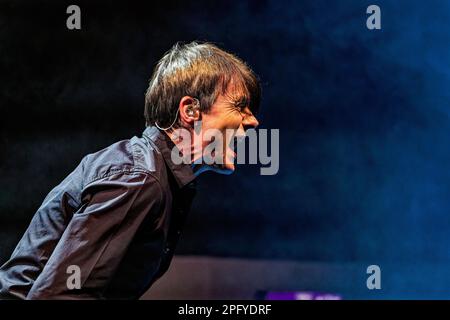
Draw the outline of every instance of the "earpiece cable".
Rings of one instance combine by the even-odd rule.
[[[176,121],[178,117],[179,110],[178,108],[176,113],[175,118],[170,126],[166,128],[162,128],[158,125],[156,121],[155,122],[155,126],[159,129],[165,131],[170,130],[168,129],[172,128]]]

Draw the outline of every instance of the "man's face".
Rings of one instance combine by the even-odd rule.
[[[244,96],[236,90],[230,90],[226,94],[218,96],[215,102],[208,113],[202,113],[201,133],[200,134],[203,138],[202,146],[203,150],[212,142],[205,138],[205,134],[211,129],[215,129],[216,135],[219,135],[223,142],[223,146],[222,150],[216,150],[220,153],[213,155],[215,159],[221,159],[221,163],[217,163],[208,166],[208,169],[225,174],[231,174],[235,169],[234,162],[236,158],[236,154],[234,150],[235,145],[233,139],[239,140],[244,137],[246,130],[257,127],[259,123],[250,110]]]

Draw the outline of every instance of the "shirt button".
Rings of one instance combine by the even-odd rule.
[[[172,250],[168,247],[165,248],[165,253],[167,254]]]

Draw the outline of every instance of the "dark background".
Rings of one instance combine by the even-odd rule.
[[[163,1],[159,3],[124,1],[118,3],[102,1],[0,1],[0,262],[6,260],[47,193],[74,169],[84,155],[101,149],[116,141],[140,134],[144,128],[143,107],[146,87],[156,61],[177,41],[208,40],[242,57],[259,75],[263,84],[263,97],[260,117],[261,128],[280,128],[280,170],[276,176],[261,176],[257,165],[240,166],[233,176],[206,175],[201,177],[198,195],[178,249],[178,254],[186,254],[333,262],[450,263],[449,241],[450,221],[449,139],[450,127],[450,3],[446,1],[317,1],[198,1],[192,4]],[[82,28],[79,32],[66,29],[66,9],[71,3],[81,6]],[[366,7],[378,3],[382,12],[382,30],[371,31],[366,28]]]

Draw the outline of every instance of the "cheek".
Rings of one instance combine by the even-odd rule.
[[[242,118],[240,116],[236,117],[230,117],[227,121],[223,123],[221,128],[220,130],[222,133],[225,140],[227,140],[231,139],[231,135],[234,136],[238,131],[241,126],[242,122]],[[229,140],[225,142],[229,143]]]
[[[235,130],[239,129],[242,123],[242,115],[238,112],[230,112],[221,116],[206,118],[204,120],[203,125],[205,129],[214,129],[218,130],[224,134],[227,129]]]
[[[230,116],[227,122],[227,128],[232,129],[238,129],[240,126],[242,122],[242,117],[240,113],[236,113],[232,115],[234,116]]]

